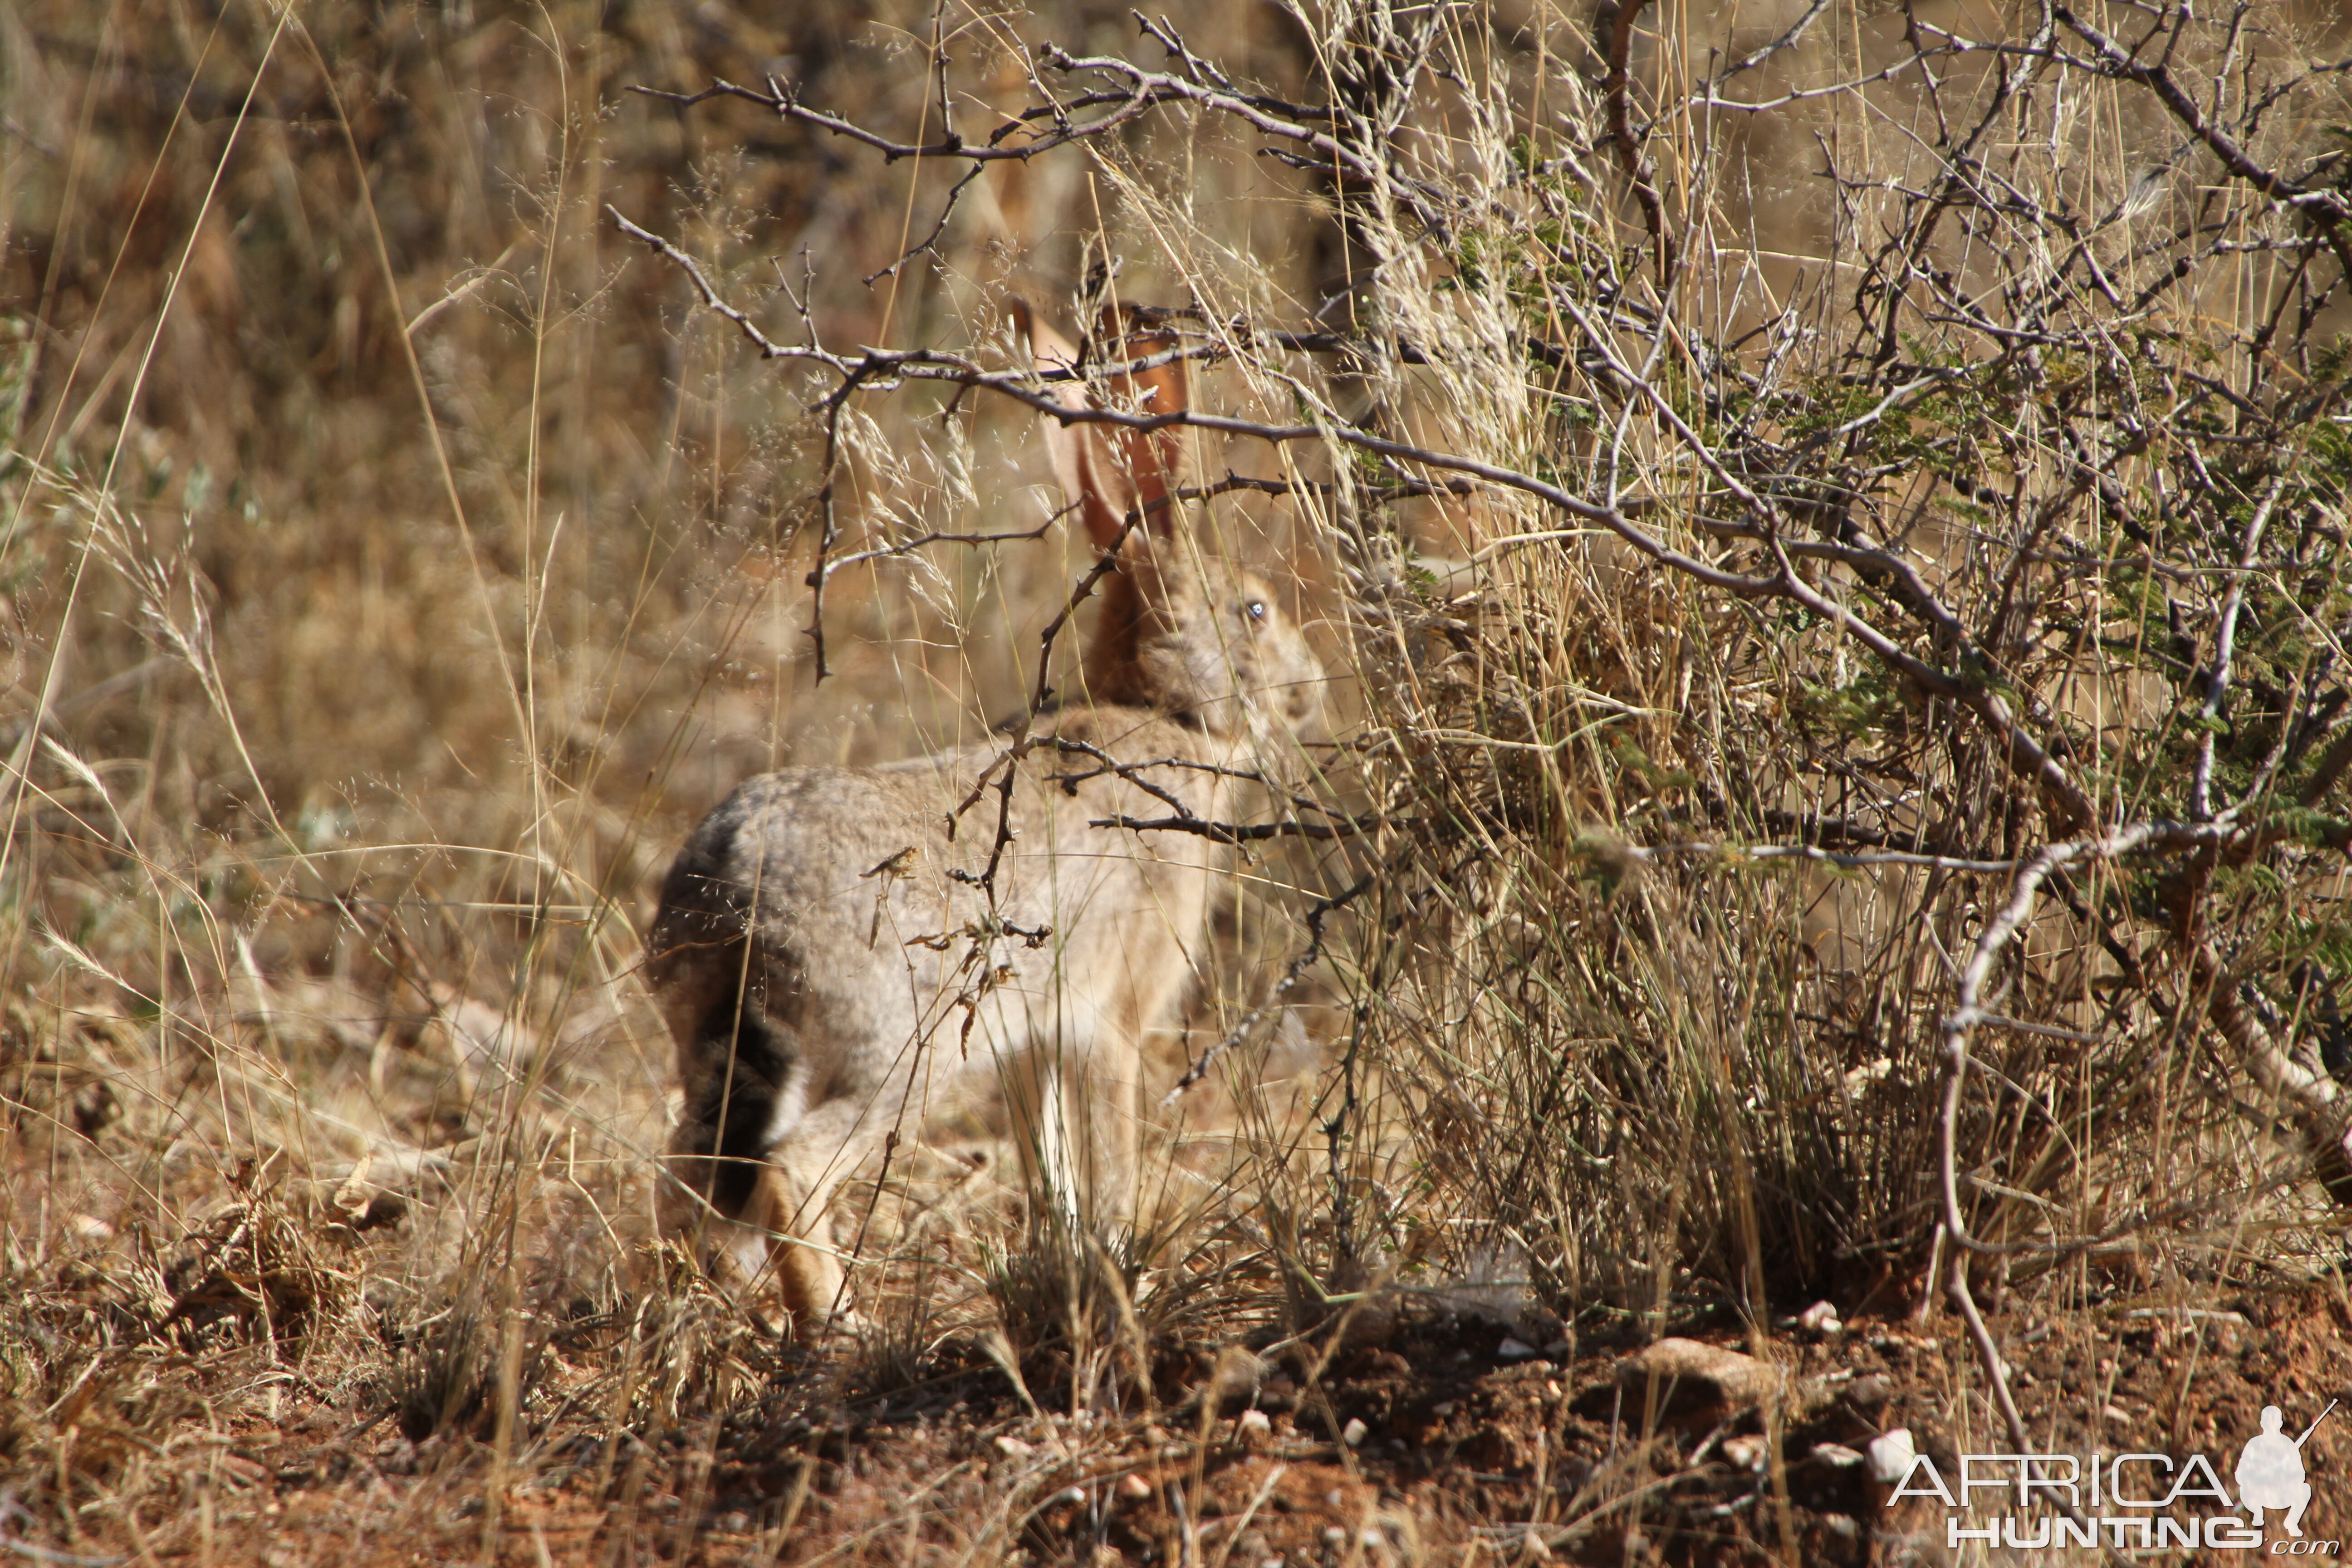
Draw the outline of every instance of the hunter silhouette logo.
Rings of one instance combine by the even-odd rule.
[[[2265,1510],[2285,1510],[2284,1526],[2291,1537],[2302,1537],[2301,1520],[2312,1495],[2302,1457],[2302,1446],[2335,1409],[2337,1402],[2333,1401],[2299,1437],[2289,1438],[2283,1430],[2284,1413],[2278,1405],[2266,1405],[2261,1413],[2261,1432],[2247,1442],[2235,1468],[2241,1500],[2253,1528],[2262,1528]]]

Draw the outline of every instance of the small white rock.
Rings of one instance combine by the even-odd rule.
[[[1765,1457],[1765,1446],[1758,1439],[1741,1436],[1726,1440],[1719,1450],[1727,1464],[1738,1470],[1754,1471],[1762,1468]]]
[[[1852,1468],[1864,1463],[1864,1455],[1843,1444],[1825,1443],[1816,1446],[1811,1452],[1811,1458],[1837,1468]]]
[[[1242,1412],[1236,1418],[1236,1427],[1243,1435],[1256,1436],[1270,1435],[1272,1428],[1271,1419],[1267,1413],[1259,1409],[1252,1408]]]
[[[1918,1453],[1912,1434],[1904,1426],[1889,1430],[1871,1441],[1864,1453],[1872,1479],[1882,1484],[1895,1485],[1910,1473]]]
[[[1027,1458],[1034,1452],[1034,1446],[1019,1438],[1009,1436],[1000,1436],[995,1440],[995,1446],[1001,1454],[1007,1458]]]
[[[1323,1539],[1327,1544],[1335,1547],[1344,1545],[1348,1538],[1348,1532],[1344,1528],[1338,1526],[1327,1527],[1323,1533]]]
[[[1843,1325],[1835,1307],[1825,1300],[1815,1303],[1798,1315],[1795,1321],[1797,1326],[1810,1331],[1833,1336],[1842,1331]]]
[[[1524,1360],[1538,1354],[1536,1348],[1514,1337],[1507,1337],[1500,1342],[1496,1352],[1498,1358],[1507,1360]]]
[[[1444,1401],[1433,1407],[1433,1414],[1440,1419],[1450,1417],[1459,1406],[1455,1401]]]
[[[1343,1429],[1341,1436],[1346,1446],[1352,1448],[1361,1445],[1369,1430],[1365,1423],[1360,1418],[1350,1418]]]
[[[1141,1473],[1130,1473],[1118,1483],[1116,1489],[1117,1493],[1120,1498],[1131,1500],[1149,1500],[1153,1494],[1153,1486]]]

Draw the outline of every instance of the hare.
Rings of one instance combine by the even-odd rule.
[[[770,1265],[793,1333],[809,1336],[839,1307],[845,1280],[827,1235],[828,1195],[898,1129],[917,1130],[928,1114],[1003,1089],[1024,1158],[1066,1205],[1084,1195],[1093,1224],[1116,1226],[1132,1212],[1143,1037],[1171,1020],[1202,955],[1216,876],[1232,852],[1210,835],[1099,826],[1114,818],[1233,822],[1267,741],[1308,721],[1318,707],[1323,668],[1273,593],[1181,524],[1178,429],[1143,433],[1048,420],[1053,465],[1097,549],[1119,548],[1084,659],[1085,693],[1030,722],[1043,740],[1014,765],[1009,798],[999,804],[1005,745],[985,745],[875,767],[794,767],[748,780],[698,826],[669,869],[649,939],[649,977],[676,1044],[685,1101],[663,1184],[665,1232],[703,1237],[719,1265],[751,1278]],[[1188,378],[1180,361],[1108,382],[1118,405],[1149,415],[1188,407]],[[1113,363],[1165,353],[1176,340],[1132,311],[1123,331],[1107,312],[1106,350]],[[1066,342],[1017,309],[1040,370],[1074,370],[1081,358]],[[1064,407],[1087,407],[1083,383],[1048,383]]]

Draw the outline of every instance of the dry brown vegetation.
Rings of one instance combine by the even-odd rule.
[[[2335,18],[2274,5],[1585,7],[1193,5],[1176,10],[682,5],[20,4],[0,8],[0,1550],[33,1561],[1940,1561],[1942,1517],[1889,1509],[1849,1452],[1901,1426],[1927,1451],[2235,1448],[2269,1399],[2298,1426],[2352,1387],[2345,1255],[2350,584],[2352,113]],[[1335,676],[1330,722],[1250,828],[1181,1037],[1156,1042],[1154,1217],[1108,1247],[1061,1226],[984,1120],[918,1131],[835,1205],[862,1319],[824,1352],[795,1351],[653,1234],[671,1060],[636,976],[654,884],[692,819],[752,771],[975,743],[1079,671],[1053,624],[1093,562],[1062,525],[1035,420],[1054,402],[1006,327],[1015,295],[1078,327],[1108,299],[1172,308],[1199,384],[1194,512],[1283,579]],[[1785,1373],[1772,1396],[1678,1393],[1627,1356],[1668,1335],[1732,1343]],[[2320,1432],[2315,1535],[2342,1532],[2341,1432]]]

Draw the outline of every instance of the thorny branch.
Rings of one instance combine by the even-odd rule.
[[[820,348],[772,343],[741,310],[726,303],[696,262],[667,241],[614,212],[618,226],[685,269],[710,309],[733,323],[768,358],[810,362],[835,372],[841,384],[819,405],[829,409],[857,391],[887,392],[913,382],[993,391],[1066,424],[1089,423],[1143,433],[1179,426],[1255,438],[1275,446],[1336,441],[1402,465],[1468,475],[1492,487],[1525,493],[1586,521],[1606,528],[1650,559],[1712,587],[1744,597],[1788,599],[1839,625],[1890,666],[1930,692],[1958,701],[1974,712],[1999,737],[2016,772],[2042,784],[2072,822],[2093,820],[2091,804],[2052,752],[2020,724],[1999,692],[1965,670],[1946,669],[1914,655],[1892,637],[1801,576],[1786,546],[1775,546],[1771,571],[1756,574],[1727,571],[1675,547],[1634,521],[1627,506],[1593,503],[1547,479],[1502,465],[1389,438],[1332,418],[1323,423],[1278,425],[1190,410],[1154,416],[1098,407],[1073,409],[1059,402],[1034,371],[988,371],[961,355],[941,350],[866,351],[853,359]],[[1570,313],[1617,378],[1650,403],[1733,499],[1754,510],[1763,538],[1776,541],[1781,526],[1773,504],[1747,486],[1680,416],[1659,387],[1619,361],[1603,325],[1572,308]]]

